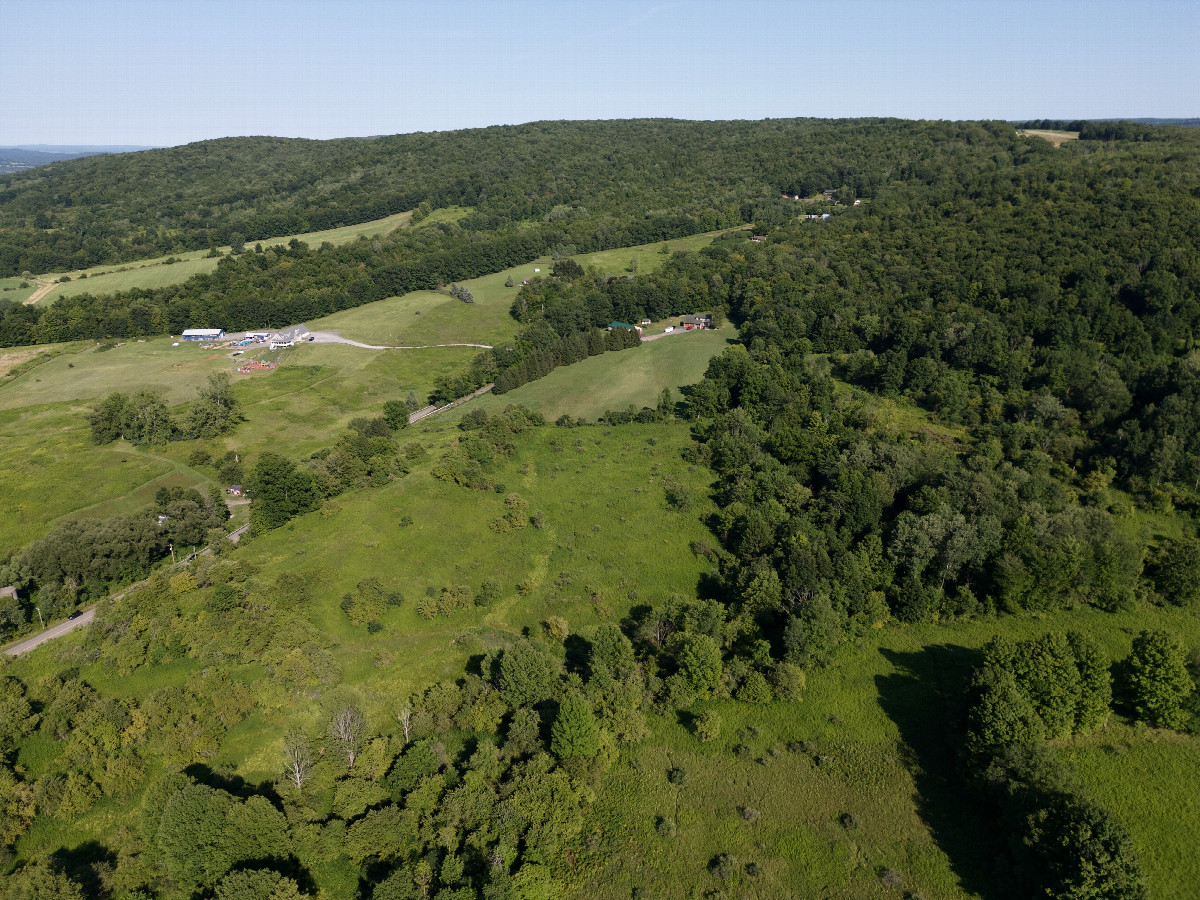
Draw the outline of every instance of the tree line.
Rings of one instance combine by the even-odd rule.
[[[866,198],[891,180],[933,174],[952,145],[986,143],[999,150],[1016,137],[1010,123],[920,123],[886,119],[808,120],[697,123],[667,120],[538,123],[451,132],[323,141],[270,138],[231,138],[139,153],[97,156],[0,177],[0,274],[59,271],[259,240],[365,222],[410,209],[417,220],[433,208],[472,206],[472,230],[488,231],[519,222],[552,223],[578,252],[639,244],[735,224],[744,207],[777,199],[781,190],[805,195],[844,185]]]

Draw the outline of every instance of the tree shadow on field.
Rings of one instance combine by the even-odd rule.
[[[72,848],[60,848],[51,855],[53,867],[69,876],[81,885],[85,897],[104,897],[101,875],[106,871],[110,873],[117,863],[116,856],[111,850],[95,841],[87,841]]]
[[[261,796],[278,809],[282,809],[282,801],[274,785],[269,780],[255,784],[246,781],[240,776],[230,771],[214,770],[205,764],[197,763],[184,768],[184,773],[196,782],[218,790],[222,790],[244,801],[252,796]]]
[[[882,708],[899,728],[903,741],[902,760],[916,783],[916,808],[940,848],[946,855],[965,890],[993,900],[1006,896],[995,879],[995,861],[999,848],[996,834],[978,797],[970,790],[958,764],[957,753],[967,701],[967,687],[972,670],[982,661],[981,651],[946,644],[929,646],[914,654],[883,649],[879,652],[898,670],[894,673],[875,677]]]

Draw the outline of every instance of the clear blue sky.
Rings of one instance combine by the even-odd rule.
[[[0,5],[0,146],[24,143],[170,145],[229,135],[263,134],[317,138],[441,130],[548,119],[667,117],[694,119],[880,115],[910,118],[1173,117],[1200,116],[1200,3],[1195,0],[757,0],[670,0],[642,3],[619,0],[422,0],[254,0],[4,0]]]

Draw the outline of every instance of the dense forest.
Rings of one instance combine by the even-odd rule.
[[[283,898],[314,894],[314,868],[347,866],[363,898],[550,898],[564,895],[578,864],[638,848],[584,827],[628,748],[648,739],[651,717],[684,721],[702,744],[721,735],[722,716],[702,705],[716,698],[751,705],[799,699],[841,648],[882,627],[1047,619],[1040,637],[991,640],[962,684],[946,676],[948,780],[996,824],[983,855],[999,861],[985,897],[1147,897],[1145,877],[1124,825],[1079,785],[1058,750],[1068,737],[1095,733],[1115,714],[1170,732],[1198,732],[1197,660],[1174,634],[1145,628],[1124,660],[1109,660],[1089,636],[1053,627],[1061,611],[1200,610],[1200,131],[1086,122],[1081,139],[1058,148],[998,123],[797,122],[713,123],[635,122],[550,125],[326,144],[230,142],[139,155],[113,178],[94,160],[10,180],[2,207],[16,268],[84,252],[81,228],[125,216],[125,232],[98,231],[90,250],[108,259],[216,242],[235,227],[247,236],[326,226],[425,204],[475,207],[463,223],[335,248],[252,251],[180,286],[107,298],[71,297],[42,312],[1,306],[0,343],[155,333],[188,325],[248,325],[250,316],[302,319],[561,251],[557,274],[522,287],[511,307],[519,337],[440,385],[445,399],[493,377],[501,392],[604,351],[640,353],[635,335],[600,332],[605,323],[707,308],[737,324],[738,337],[679,404],[643,410],[642,422],[686,418],[693,438],[682,462],[712,473],[711,505],[663,478],[664,502],[681,517],[703,509],[710,538],[692,546],[714,569],[691,596],[637,596],[627,613],[581,637],[552,615],[541,632],[507,636],[456,673],[399,699],[391,722],[367,721],[362,696],[341,682],[327,635],[305,618],[312,588],[287,575],[268,582],[223,547],[106,605],[64,669],[37,682],[1,679],[0,790],[8,849],[44,820],[66,820],[107,798],[139,804],[138,822],[98,864],[66,868],[5,851],[16,896]],[[399,442],[407,408],[393,398],[379,420],[356,420],[336,445],[299,461],[265,453],[247,473],[262,534],[348,490],[370,491],[423,463],[420,444]],[[466,414],[430,472],[472,504],[486,492],[506,494],[496,533],[542,527],[539,513],[493,475],[538,428],[573,437],[590,426],[513,407]],[[320,701],[319,728],[289,731],[274,783],[254,786],[204,768],[239,722],[308,691]],[[493,606],[502,588],[489,580],[408,599],[365,573],[340,610],[375,635],[389,608],[411,603],[422,619]],[[674,254],[657,272],[614,278],[571,264],[570,253],[748,221],[699,252]],[[64,526],[4,567],[28,594],[70,599],[81,589],[76,569],[35,568],[82,539]],[[186,681],[136,697],[103,697],[79,672],[86,662],[122,678],[184,657],[205,662]],[[146,573],[163,551],[160,537],[127,565],[98,539],[105,587]],[[734,896],[762,871],[722,855],[709,864],[710,896]],[[780,193],[805,194],[845,188],[829,221],[812,221]],[[57,742],[67,747],[39,777],[27,779],[18,748]],[[181,520],[211,528],[211,501],[163,495]],[[128,425],[128,406],[112,401],[112,419],[92,413],[98,441]],[[174,188],[195,154],[212,161],[192,192]],[[231,672],[251,670],[264,680],[261,697]],[[665,815],[654,824],[658,838],[673,839],[679,824]],[[1143,524],[1150,514],[1170,521],[1170,537]],[[196,206],[203,184],[222,202]]]
[[[702,231],[738,215],[743,204],[787,192],[806,194],[846,184],[863,195],[890,178],[936,166],[931,134],[950,138],[960,126],[867,120],[856,121],[784,120],[759,123],[695,123],[660,119],[588,123],[550,122],[467,131],[320,142],[271,138],[233,138],[134,154],[97,157],[0,179],[0,274],[53,271],[228,244],[235,234],[249,241],[367,221],[410,209],[459,205],[476,207],[475,225],[488,229],[523,221],[554,221],[571,242],[602,248],[653,241],[658,220],[698,219]],[[867,140],[883,126],[893,135],[887,143]]]

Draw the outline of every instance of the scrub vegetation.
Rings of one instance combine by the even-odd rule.
[[[441,168],[411,161],[409,188],[382,171],[353,177],[357,142],[272,144],[298,168],[319,167],[325,192],[256,193],[253,174],[208,176],[248,200],[188,221],[185,193],[177,232],[147,240],[211,240],[222,229],[342,215],[366,222],[404,201],[418,222],[453,204],[472,208],[465,217],[327,248],[246,249],[201,279],[138,293],[63,299],[43,312],[3,306],[4,342],[60,341],[19,359],[0,387],[4,487],[23,523],[0,531],[1,628],[7,639],[94,604],[93,624],[5,662],[0,670],[0,897],[231,898],[879,897],[1177,897],[1196,883],[1200,820],[1186,786],[1200,777],[1200,365],[1200,135],[1178,129],[1101,122],[1058,146],[1002,123],[590,123],[379,140],[370,154],[442,146]],[[323,343],[258,354],[279,367],[228,379],[229,356],[152,337],[164,327],[247,317],[267,312],[372,344],[467,343],[491,345],[390,351]],[[42,210],[51,225],[13,224],[10,256],[48,252],[41,231],[70,235],[80,214],[17,175],[1,223]],[[162,169],[113,209],[159,200],[195,147],[148,156]],[[481,146],[503,158],[515,140],[526,153],[502,172],[449,181]],[[224,488],[238,483],[250,496],[247,537],[233,546]],[[714,328],[643,340],[690,313],[711,313]],[[410,414],[492,385],[491,393],[410,423]],[[115,235],[97,253],[150,252]],[[88,160],[59,190],[99,175]]]

